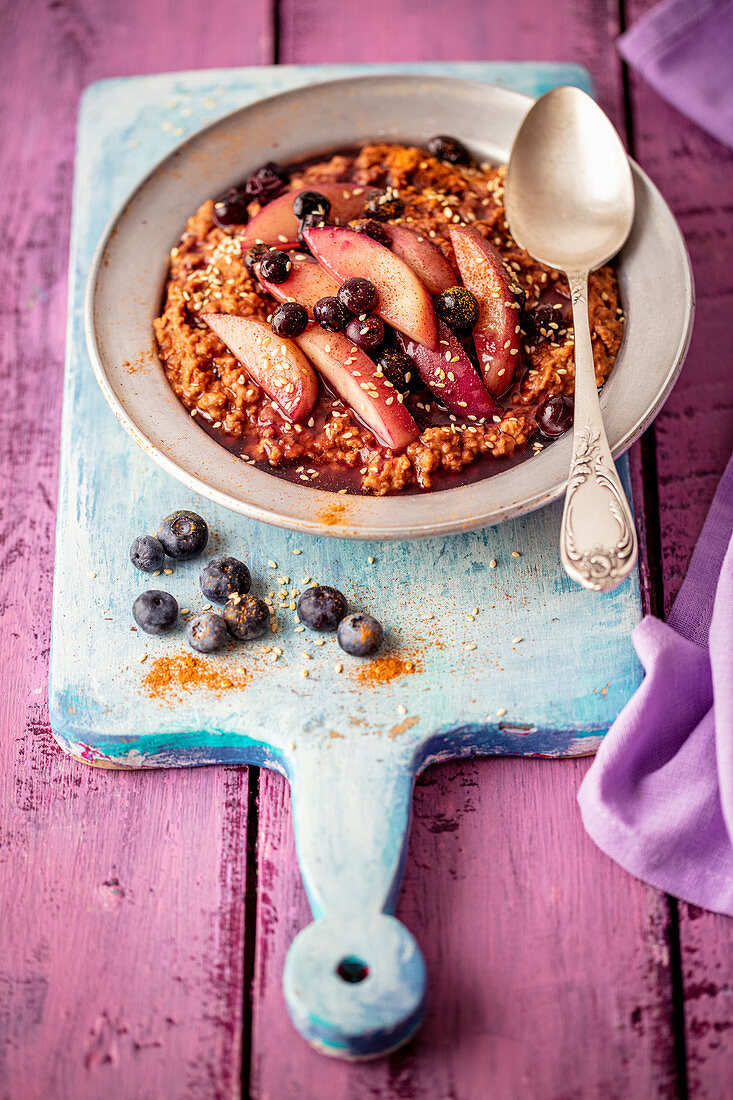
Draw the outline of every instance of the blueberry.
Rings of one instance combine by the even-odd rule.
[[[262,258],[260,262],[260,274],[262,278],[278,285],[284,283],[289,278],[292,268],[292,262],[286,252],[276,249],[269,249]]]
[[[383,221],[399,218],[404,209],[404,204],[397,192],[390,188],[383,191],[374,191],[369,195],[365,204],[365,213],[371,218]]]
[[[247,208],[250,201],[243,186],[239,186],[230,189],[214,200],[213,219],[220,228],[227,228],[233,225],[245,225],[248,220],[248,213]]]
[[[524,327],[528,338],[532,343],[537,344],[557,340],[560,329],[564,329],[565,325],[561,310],[556,310],[550,305],[543,305],[526,312],[524,316]],[[550,328],[549,325],[555,325],[555,328]]]
[[[243,251],[243,257],[245,266],[251,274],[255,274],[254,269],[255,264],[259,263],[263,257],[269,250],[268,245],[258,243]]]
[[[404,352],[394,349],[387,349],[379,355],[378,364],[385,378],[401,391],[406,391],[409,387],[410,381],[414,377],[415,367],[414,361]]]
[[[298,615],[304,625],[310,629],[321,632],[331,632],[337,629],[339,623],[347,613],[347,600],[341,592],[329,586],[319,585],[308,589],[300,596],[297,609]]]
[[[157,534],[158,539],[169,556],[179,560],[187,560],[195,557],[202,553],[206,546],[209,532],[206,522],[196,513],[186,510],[180,510],[165,518]]]
[[[139,595],[134,602],[132,610],[133,617],[138,626],[146,633],[154,635],[159,635],[167,633],[175,627],[178,619],[178,603],[172,595],[164,591],[156,590],[149,590]]]
[[[384,342],[385,331],[383,322],[375,315],[369,315],[362,320],[354,317],[347,325],[345,333],[351,342],[367,352],[380,346]]]
[[[467,333],[471,331],[477,322],[479,314],[479,306],[476,298],[467,288],[460,286],[454,286],[443,291],[436,300],[436,311],[441,319],[455,332]]]
[[[324,220],[328,217],[331,207],[331,201],[319,192],[312,190],[306,190],[300,192],[295,198],[293,202],[293,212],[298,219],[302,219],[305,215],[317,215]]]
[[[315,320],[325,329],[332,332],[342,331],[353,316],[336,297],[324,297],[316,302],[314,309]]]
[[[380,222],[374,219],[368,219],[364,218],[355,220],[350,223],[350,227],[354,230],[368,236],[388,249],[392,249],[392,240],[388,233]]]
[[[298,227],[297,238],[299,243],[304,249],[308,249],[308,243],[304,236],[304,231],[312,226],[321,227],[327,223],[322,215],[315,213],[307,213],[298,222]]]
[[[338,299],[343,306],[352,313],[358,315],[370,312],[377,303],[377,290],[373,283],[364,278],[355,277],[347,280],[342,284],[337,293]]]
[[[448,135],[437,135],[428,140],[427,146],[428,150],[436,158],[451,164],[470,165],[474,160],[465,146],[457,139]]]
[[[146,535],[135,538],[130,548],[130,558],[135,568],[148,573],[152,573],[163,569],[165,556],[163,547],[158,539],[150,535]]]
[[[540,432],[548,439],[555,439],[567,432],[573,423],[574,403],[569,397],[562,395],[548,397],[537,412],[537,421]]]
[[[284,337],[294,337],[299,335],[306,329],[308,322],[308,312],[303,306],[293,302],[286,302],[279,305],[272,313],[271,324],[275,333]]]
[[[370,615],[362,613],[352,613],[343,618],[339,624],[337,636],[338,644],[345,652],[355,656],[367,656],[376,652],[382,644],[383,638],[383,629],[380,623]]]
[[[201,589],[206,598],[218,604],[225,604],[230,597],[235,594],[245,594],[249,592],[251,585],[251,578],[250,571],[244,563],[232,557],[220,556],[210,560],[201,571],[199,580]]]
[[[282,194],[289,177],[287,172],[275,162],[267,162],[250,175],[245,185],[245,191],[250,200],[257,200],[261,205],[265,205]]]
[[[221,648],[228,639],[227,625],[223,617],[215,612],[207,611],[196,615],[189,620],[186,629],[187,639],[191,648],[201,653],[211,653]]]
[[[270,617],[270,610],[264,601],[251,595],[234,595],[227,602],[222,613],[230,634],[238,640],[247,641],[261,637],[267,630]]]

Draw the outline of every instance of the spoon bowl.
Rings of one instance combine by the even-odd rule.
[[[634,189],[630,165],[625,151],[612,124],[592,98],[576,87],[564,86],[545,94],[530,110],[514,142],[508,166],[505,193],[505,208],[514,239],[542,263],[563,270],[593,270],[605,263],[620,250],[629,235],[634,217]]]
[[[614,465],[603,424],[597,388],[588,307],[588,274],[609,260],[624,245],[633,225],[635,204],[631,169],[623,146],[610,121],[590,97],[575,87],[562,87],[547,93],[533,105],[518,131],[510,155],[505,184],[505,208],[512,237],[537,260],[566,272],[573,310],[575,372],[573,449],[560,536],[560,557],[569,576],[585,587],[597,591],[611,590],[629,575],[637,559],[637,542],[631,510]]]

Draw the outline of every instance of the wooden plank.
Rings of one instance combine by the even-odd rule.
[[[733,309],[733,289],[729,267],[730,240],[733,235],[733,210],[729,201],[733,153],[668,105],[633,71],[630,83],[637,157],[663,192],[679,220],[688,243],[696,279],[697,305],[696,325],[688,358],[679,380],[655,425],[664,610],[668,611],[684,577],[692,551],[733,444],[733,387],[730,380],[729,318]],[[729,980],[733,967],[733,922],[686,904],[679,905],[679,928],[689,1095],[695,1100],[716,1100],[729,1092],[733,1071],[733,986]],[[652,0],[631,0],[628,10],[630,24],[651,6]]]
[[[410,1046],[385,1062],[352,1066],[325,1062],[294,1037],[279,990],[283,961],[291,938],[310,918],[296,873],[286,784],[276,775],[263,775],[260,794],[258,937],[254,981],[252,1091],[254,1097],[383,1098],[505,1097],[668,1096],[674,1092],[677,1073],[672,1034],[672,994],[668,909],[664,897],[628,877],[597,851],[583,833],[574,801],[587,761],[555,763],[534,760],[477,760],[432,768],[418,786],[405,883],[398,912],[426,952],[430,984],[427,1023]],[[325,0],[281,0],[279,58],[286,62],[440,59],[530,59],[580,61],[592,71],[603,104],[619,124],[624,119],[620,68],[608,45],[618,29],[616,4],[587,2],[548,9],[534,0],[510,6],[459,4],[449,10],[435,1],[365,6],[350,0],[340,5],[337,22]]]
[[[130,0],[122,18],[115,7],[90,1],[71,5],[3,5],[2,24],[7,55],[0,99],[4,128],[0,167],[5,184],[2,220],[6,270],[0,366],[4,399],[0,406],[0,670],[0,922],[4,943],[0,971],[0,1093],[1,1097],[214,1097],[237,1095],[241,1057],[242,986],[247,772],[225,769],[135,775],[93,771],[61,755],[50,738],[45,701],[48,647],[69,214],[76,107],[81,88],[92,79],[124,73],[270,60],[270,10],[265,0],[248,4],[248,36],[221,33],[241,20],[241,7],[232,0],[201,6],[193,0],[157,5]]]

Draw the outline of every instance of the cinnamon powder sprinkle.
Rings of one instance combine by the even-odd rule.
[[[413,655],[406,658],[399,655],[387,655],[374,659],[358,669],[356,677],[359,683],[365,685],[373,685],[386,683],[402,675],[411,675],[420,670],[416,659]]]
[[[242,668],[228,668],[192,654],[181,653],[158,658],[153,662],[143,681],[143,685],[147,694],[155,699],[178,695],[182,691],[204,689],[216,695],[220,695],[225,691],[244,688],[250,679],[248,672]]]

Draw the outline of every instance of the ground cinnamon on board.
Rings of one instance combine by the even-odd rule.
[[[411,675],[420,670],[415,656],[404,657],[398,654],[394,654],[376,658],[358,669],[356,678],[361,685],[375,685],[385,683],[403,675]]]
[[[246,686],[250,674],[243,668],[234,668],[220,665],[192,654],[180,653],[155,659],[143,681],[143,685],[148,695],[159,699],[179,692],[203,688],[216,695],[232,689],[240,689]]]

